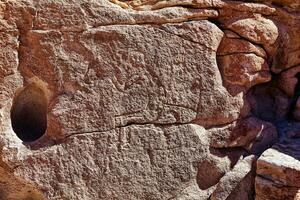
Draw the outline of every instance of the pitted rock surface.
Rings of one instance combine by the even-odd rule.
[[[300,33],[300,0],[273,1],[179,0],[131,0],[126,1],[110,0],[0,0],[0,7],[0,166],[0,199],[8,200],[33,199],[99,200],[120,199],[200,200],[213,199],[299,199],[297,174],[299,158],[298,139],[300,135],[300,81]]]

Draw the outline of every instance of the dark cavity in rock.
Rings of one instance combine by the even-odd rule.
[[[13,130],[20,139],[25,142],[32,142],[38,139],[43,136],[46,131],[47,127],[47,99],[43,90],[34,84],[26,87],[15,97],[11,111],[11,121]]]
[[[294,120],[294,116],[293,114],[295,110],[297,101],[300,95],[300,73],[297,73],[295,77],[298,79],[296,80],[298,80],[294,90],[294,95],[292,99],[291,98],[291,102],[288,114],[287,115],[288,120],[292,121]]]

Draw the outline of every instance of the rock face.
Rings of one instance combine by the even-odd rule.
[[[256,188],[256,199],[293,199],[297,200],[300,199],[300,153],[300,139],[294,140],[289,142],[281,143],[275,145],[271,148],[264,152],[259,159],[257,163],[257,174],[255,186]]]
[[[216,200],[235,199],[299,199],[299,155],[300,119],[300,75],[300,34],[299,1],[259,1],[253,3],[219,0],[171,0],[167,1],[155,0],[123,1],[109,0],[0,0],[0,150],[0,199],[9,200],[32,199],[36,200],[47,199],[85,200],[132,199]]]

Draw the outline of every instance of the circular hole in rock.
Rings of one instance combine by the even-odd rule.
[[[15,98],[13,104],[11,111],[11,121],[13,130],[20,139],[25,142],[32,142],[38,139],[43,136],[46,131],[47,127],[47,99],[43,90],[34,84],[25,87]]]

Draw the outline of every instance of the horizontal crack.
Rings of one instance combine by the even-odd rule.
[[[229,125],[231,125],[231,124],[240,120],[246,119],[247,117],[243,118],[239,118],[234,120],[227,123],[215,125],[209,126],[204,128],[208,131],[211,129],[218,128],[223,128]]]
[[[219,57],[222,57],[227,56],[239,54],[254,54],[258,57],[262,58],[262,59],[266,60],[266,58],[261,56],[262,55],[258,55],[256,52],[250,51],[252,52],[246,52],[238,51],[240,52],[225,53],[224,54],[222,53],[223,54],[217,53],[218,58]]]
[[[293,65],[280,71],[278,74],[280,74],[294,68],[300,67],[300,63]],[[299,71],[300,73],[300,70]]]
[[[117,129],[125,128],[133,126],[140,126],[153,125],[157,127],[163,127],[176,126],[183,125],[194,124],[190,122],[186,122],[188,123],[171,123],[167,124],[157,123],[132,123],[124,125],[117,126],[113,128],[106,130],[93,130],[87,131],[71,132],[67,133],[66,139],[73,136],[84,135],[89,134],[100,133],[104,133],[116,130]]]
[[[127,23],[121,24],[123,23],[117,24],[105,24],[93,26],[91,26],[87,28],[78,28],[78,30],[62,29],[59,28],[55,29],[44,28],[36,29],[30,29],[26,30],[26,32],[30,31],[34,31],[47,32],[56,31],[64,33],[81,33],[89,31],[103,27],[118,26],[145,26],[150,25],[148,26],[156,25],[175,24],[194,21],[208,20],[209,18],[210,17],[200,19],[196,17],[195,18],[180,20],[176,21],[162,22],[163,23],[152,22],[138,23],[140,22],[132,23]],[[11,30],[7,30],[10,31],[17,31],[21,29],[13,29]],[[168,32],[171,34],[173,33]],[[2,32],[1,30],[0,32]]]
[[[234,30],[229,28],[227,29],[225,28],[221,30],[223,31],[223,32],[227,30],[234,32],[236,34],[243,39],[251,43],[252,44],[254,44],[260,47],[267,53],[267,52],[263,45],[258,43],[243,36]]]

